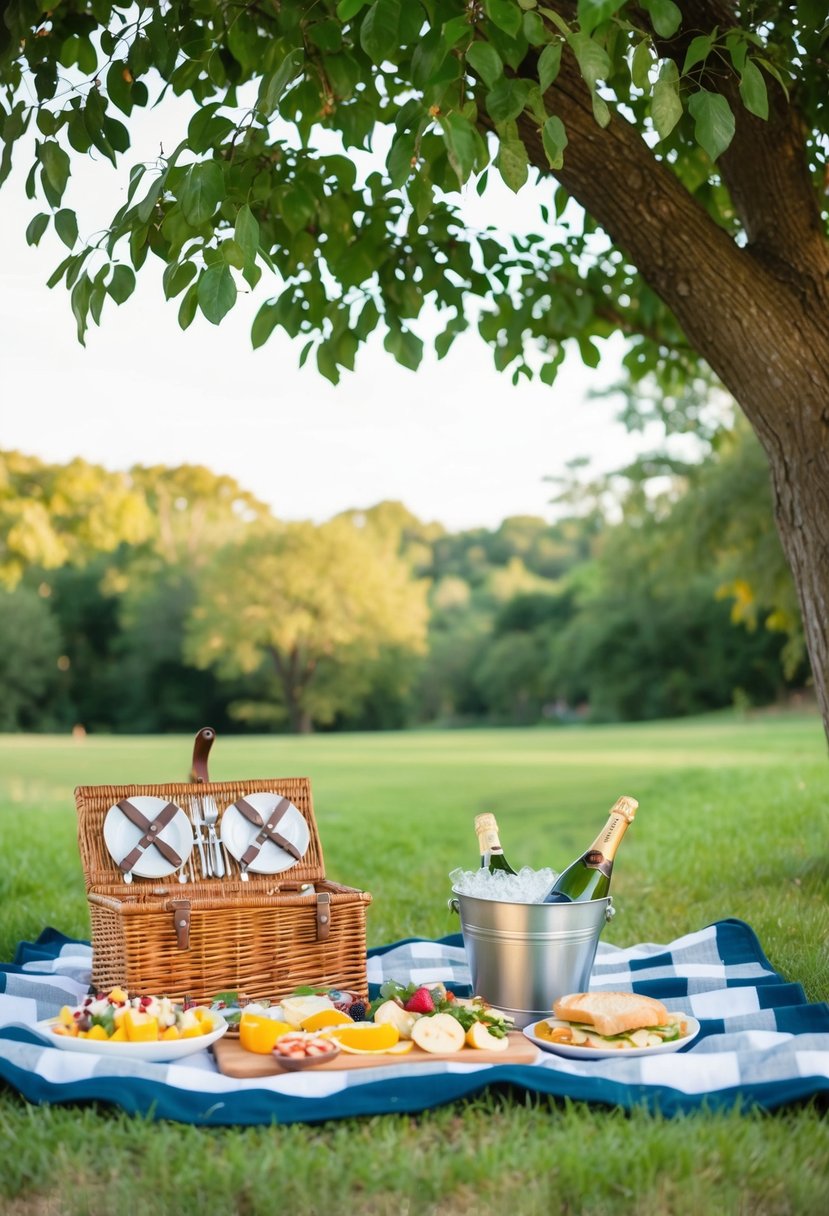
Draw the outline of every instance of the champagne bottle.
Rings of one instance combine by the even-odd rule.
[[[542,902],[549,903],[582,901],[605,898],[608,893],[615,854],[625,832],[634,818],[638,805],[635,799],[624,796],[619,798],[611,809],[607,823],[588,850],[562,872]]]
[[[488,869],[490,873],[501,871],[507,874],[516,874],[506,858],[500,843],[497,821],[494,815],[486,812],[475,817],[475,830],[478,837],[481,859],[480,863],[481,868]]]

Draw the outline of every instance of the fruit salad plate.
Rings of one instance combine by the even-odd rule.
[[[175,1040],[136,1042],[110,1041],[103,1039],[93,1039],[55,1034],[54,1027],[60,1023],[57,1017],[36,1022],[33,1029],[53,1047],[66,1051],[96,1054],[102,1057],[114,1057],[144,1062],[165,1063],[179,1060],[211,1046],[224,1036],[228,1028],[227,1024],[221,1016],[214,1013],[215,1028],[207,1033]]]
[[[604,1048],[554,1042],[543,1033],[546,1028],[553,1028],[568,1024],[555,1018],[542,1019],[524,1028],[523,1033],[530,1041],[543,1050],[571,1059],[582,1060],[594,1060],[612,1058],[624,1059],[665,1054],[675,1052],[689,1045],[699,1034],[700,1022],[692,1016],[682,1014],[687,1026],[686,1034],[677,1039],[646,1047]]]

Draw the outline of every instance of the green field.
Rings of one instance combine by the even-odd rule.
[[[728,916],[750,921],[775,967],[816,1000],[829,999],[829,767],[821,724],[814,716],[721,717],[621,727],[219,739],[210,760],[212,778],[310,776],[328,877],[370,890],[369,944],[456,932],[459,924],[447,908],[450,869],[477,864],[472,816],[494,810],[512,864],[562,866],[591,841],[617,795],[630,792],[640,800],[640,812],[619,853],[614,878],[615,919],[604,937],[623,945],[643,940],[665,941]],[[0,1190],[12,1215],[104,1213],[121,1208],[153,1214],[200,1208],[255,1214],[286,1206],[315,1215],[346,1201],[365,1214],[516,1213],[812,1213],[829,1205],[829,1127],[812,1105],[771,1115],[703,1113],[673,1120],[497,1094],[411,1118],[391,1116],[305,1127],[208,1130],[143,1122],[103,1108],[30,1108],[9,1089],[0,1091],[0,1142],[15,1149],[0,1155]],[[189,766],[191,739],[0,736],[0,957],[9,961],[18,940],[34,938],[48,923],[75,937],[89,934],[72,791],[79,784],[182,780]]]

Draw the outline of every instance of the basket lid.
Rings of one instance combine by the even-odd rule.
[[[137,785],[83,786],[75,790],[80,852],[87,890],[123,894],[125,884],[135,879],[135,895],[151,881],[180,881],[210,889],[211,895],[220,895],[223,885],[251,893],[273,888],[275,879],[286,887],[325,880],[324,858],[314,813],[310,781],[306,778],[279,778],[258,780]]]

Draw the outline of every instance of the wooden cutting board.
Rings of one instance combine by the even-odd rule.
[[[330,1071],[391,1065],[414,1065],[437,1061],[447,1061],[469,1065],[517,1063],[533,1063],[540,1050],[519,1032],[511,1032],[508,1037],[509,1046],[504,1052],[489,1052],[469,1047],[450,1054],[427,1053],[415,1045],[410,1052],[399,1056],[383,1054],[357,1055],[341,1052],[335,1059],[316,1066],[310,1071]],[[285,1074],[289,1071],[281,1066],[273,1055],[254,1054],[244,1049],[237,1038],[224,1036],[211,1047],[220,1072],[231,1077],[243,1079]]]

